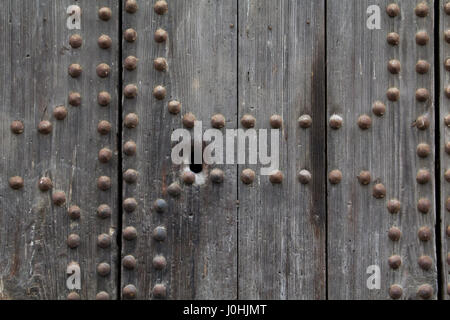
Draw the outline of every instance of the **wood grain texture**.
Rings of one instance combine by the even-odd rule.
[[[261,165],[239,165],[239,174],[245,167],[255,170],[256,178],[252,185],[244,185],[237,176],[239,191],[239,299],[326,299],[325,259],[325,141],[321,137],[324,131],[325,100],[324,1],[267,1],[239,0],[239,120],[245,113],[256,117],[256,129],[270,129],[269,118],[276,114],[283,117],[283,125],[280,135],[280,169],[284,176],[283,184],[275,185],[269,181],[269,176],[260,175]],[[297,173],[302,169],[310,170],[313,178],[309,185],[302,185],[297,178]],[[305,114],[312,116],[312,126],[308,129],[301,129],[296,119]]]
[[[235,299],[237,294],[236,166],[222,166],[226,178],[223,184],[215,185],[208,179],[212,167],[205,165],[201,173],[197,174],[196,182],[193,186],[184,185],[180,177],[186,166],[173,165],[171,159],[171,134],[174,129],[183,128],[182,117],[190,111],[203,123],[203,129],[210,128],[210,118],[218,112],[226,117],[226,128],[233,128],[236,122],[237,106],[236,72],[237,68],[237,31],[229,25],[236,25],[237,1],[198,1],[168,0],[169,9],[166,15],[157,15],[153,9],[154,1],[139,1],[139,9],[134,15],[123,11],[123,30],[134,28],[139,35],[134,43],[123,42],[123,58],[133,55],[139,59],[137,69],[133,71],[123,70],[124,86],[133,83],[137,85],[139,91],[137,99],[123,99],[123,116],[134,111],[139,117],[139,126],[134,129],[123,128],[123,141],[135,141],[137,145],[137,155],[132,157],[124,155],[123,170],[134,169],[140,174],[135,185],[123,184],[123,199],[134,197],[138,203],[137,211],[123,215],[123,226],[134,226],[139,234],[136,240],[123,242],[122,255],[134,255],[138,262],[135,270],[122,269],[122,287],[132,283],[137,289],[137,299],[155,299],[152,289],[157,283],[166,285],[168,299]],[[167,230],[167,240],[159,242],[153,239],[152,233],[157,226],[164,226]],[[164,56],[168,63],[168,71],[162,72],[153,69],[153,59]],[[168,266],[162,271],[153,269],[152,260],[157,255],[165,256]],[[168,202],[168,211],[160,215],[155,211],[153,204],[158,197]],[[167,107],[170,100],[177,100],[182,103],[182,111],[177,115],[169,114]],[[156,43],[153,38],[154,32],[160,27],[168,32],[168,40],[164,43]],[[164,100],[156,100],[151,93],[158,84],[166,87],[167,95]],[[180,197],[172,198],[166,190],[173,182],[178,182],[182,189]]]
[[[0,91],[0,131],[2,136],[0,166],[0,293],[0,299],[66,299],[69,291],[66,287],[66,268],[71,261],[77,262],[81,268],[81,288],[78,292],[82,299],[93,299],[99,291],[107,291],[112,299],[116,297],[117,271],[115,265],[116,250],[115,240],[109,249],[98,249],[96,242],[98,233],[110,233],[114,236],[117,223],[117,183],[113,180],[111,191],[97,190],[96,178],[102,174],[114,178],[117,164],[116,157],[108,164],[100,164],[96,158],[100,147],[108,147],[116,151],[117,93],[118,71],[112,72],[108,79],[100,79],[96,73],[96,65],[102,62],[108,63],[113,71],[117,66],[118,47],[117,36],[117,1],[109,0],[96,1],[82,0],[76,2],[82,9],[81,30],[68,30],[66,26],[67,14],[65,9],[74,2],[66,0],[17,1],[7,0],[0,3],[0,43],[2,60],[0,64],[2,87]],[[102,108],[97,105],[97,92],[104,89],[111,93],[112,102],[110,107]],[[100,21],[96,15],[100,5],[110,6],[115,14],[109,22]],[[96,40],[102,33],[110,35],[114,45],[108,50],[100,50]],[[112,209],[111,217],[101,221],[96,215],[97,205],[107,203]],[[111,274],[103,279],[95,273],[98,262],[108,262],[111,266]],[[113,129],[109,135],[100,136],[97,131],[98,120],[109,120]],[[78,107],[68,106],[68,93],[77,90],[82,96],[82,104]],[[24,180],[24,188],[16,191],[8,187],[8,179],[13,176],[21,176]],[[37,183],[43,176],[50,177],[53,183],[53,190],[41,193]],[[70,34],[79,33],[83,38],[83,47],[73,50],[68,43]],[[65,242],[70,233],[79,234],[82,244],[76,249],[70,249]],[[52,116],[55,106],[65,105],[68,112],[66,120],[58,121]],[[68,66],[73,63],[79,63],[83,69],[82,75],[75,80],[68,75]],[[53,126],[52,133],[45,135],[38,133],[37,127],[41,120],[49,120]],[[81,207],[81,219],[71,222],[66,211],[73,205]],[[52,201],[52,192],[64,191],[67,199],[63,206],[56,206]],[[10,123],[15,120],[23,121],[25,128],[23,134],[15,135],[10,131]]]
[[[335,113],[343,118],[343,127],[338,130],[328,129],[328,171],[338,169],[342,171],[343,177],[341,184],[328,186],[328,291],[330,299],[389,299],[389,286],[397,284],[403,287],[403,299],[416,299],[418,287],[426,283],[433,287],[435,299],[437,286],[436,254],[434,230],[435,222],[434,143],[434,82],[433,1],[427,1],[431,10],[426,18],[418,18],[414,12],[417,1],[395,1],[400,6],[400,15],[391,19],[386,13],[386,6],[392,1],[351,1],[329,0],[327,4],[327,106],[328,119]],[[370,30],[366,28],[367,8],[375,4],[381,8],[381,30]],[[366,281],[370,275],[365,270],[371,265],[378,265],[381,270],[381,290],[367,290]],[[416,183],[416,175],[419,169],[428,169],[433,180],[423,186]],[[385,115],[379,118],[372,113],[372,104],[378,99],[388,106]],[[356,123],[362,113],[372,116],[372,128],[362,131]],[[375,183],[383,183],[388,191],[384,199],[375,199],[371,194]],[[426,143],[431,146],[432,154],[423,159],[416,156],[416,148],[419,143]],[[418,46],[415,41],[415,33],[420,30],[428,31],[430,42],[425,46]],[[418,229],[427,225],[433,232],[432,241],[421,242],[418,237]],[[428,198],[432,204],[430,212],[424,215],[416,209],[419,198]],[[431,124],[428,130],[420,131],[415,125],[416,118],[424,114],[428,116]],[[416,73],[415,66],[419,59],[427,60],[432,65],[428,73],[423,75]],[[421,255],[431,256],[433,264],[429,272],[419,269],[418,260]],[[390,59],[398,59],[401,63],[401,71],[399,75],[390,74],[386,68]],[[415,91],[419,88],[427,88],[432,96],[427,102],[416,102]],[[397,214],[390,214],[386,208],[387,200],[398,199],[401,203],[401,211]],[[357,178],[361,170],[369,170],[373,181],[367,186],[360,185]],[[400,99],[396,102],[388,102],[386,92],[389,87],[397,87],[400,91]],[[403,231],[399,242],[390,241],[387,234],[392,225]],[[393,255],[399,255],[403,262],[398,270],[389,269],[388,258]],[[401,38],[398,46],[390,46],[386,40],[388,32],[397,32]]]

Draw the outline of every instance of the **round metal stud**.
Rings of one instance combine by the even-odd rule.
[[[389,257],[388,262],[388,264],[390,268],[395,270],[399,268],[401,266],[402,262],[402,261],[401,257],[397,255],[392,255],[394,256]]]
[[[128,56],[124,61],[124,68],[129,71],[135,70],[137,67],[138,59],[134,56]]]
[[[400,41],[400,37],[398,33],[394,32],[392,32],[387,35],[387,43],[393,46],[394,46],[398,45]]]
[[[446,233],[447,237],[450,237],[450,225],[448,225],[446,229]],[[450,261],[450,260],[446,260],[449,261]],[[449,262],[448,264],[450,264]]]
[[[447,169],[444,174],[444,177],[447,182],[450,182],[450,169]]]
[[[74,220],[78,220],[81,216],[81,210],[78,206],[74,205],[68,209],[68,215],[70,219]]]
[[[50,121],[44,120],[45,121],[41,121],[38,126],[38,132],[45,135],[50,134],[52,130],[52,125]]]
[[[126,41],[131,43],[132,42],[136,41],[137,37],[137,33],[135,29],[130,28],[124,31],[124,38]]]
[[[304,129],[310,128],[312,124],[312,119],[310,115],[303,115],[299,117],[298,122],[300,127]]]
[[[397,300],[401,298],[403,294],[403,290],[401,286],[396,284],[393,284],[389,289],[389,295],[392,299]]]
[[[447,211],[450,212],[450,197],[446,199],[446,201],[445,206]]]
[[[399,15],[400,13],[400,9],[398,5],[394,3],[390,3],[386,8],[386,11],[389,17],[395,17]]]
[[[132,141],[129,141],[124,144],[124,146],[123,151],[125,155],[130,156],[134,156],[136,153],[137,147],[136,143]]]
[[[83,42],[82,37],[78,34],[74,34],[70,36],[69,41],[70,46],[75,49],[81,47]]]
[[[153,267],[158,270],[162,270],[166,268],[167,264],[166,258],[164,256],[158,255],[153,258]]]
[[[107,49],[111,47],[112,45],[112,40],[108,35],[104,35],[104,34],[99,37],[97,42],[99,47],[102,49]]]
[[[138,8],[138,6],[136,0],[127,0],[125,4],[125,8],[126,12],[132,14],[137,12]]]
[[[24,131],[24,125],[22,121],[15,120],[14,122],[13,120],[10,126],[11,131],[15,134],[22,134]]]
[[[417,154],[419,157],[424,158],[428,157],[431,153],[431,149],[430,145],[429,145],[425,143],[420,143],[417,147]]]
[[[194,127],[196,119],[195,115],[191,113],[188,113],[184,115],[182,120],[183,124],[185,127],[190,129]]]
[[[450,58],[447,58],[444,62],[444,66],[447,71],[450,71]]]
[[[110,264],[104,262],[97,265],[97,274],[102,277],[105,277],[109,275],[111,271],[111,267]]]
[[[98,14],[99,18],[104,21],[108,21],[111,17],[112,16],[112,12],[110,8],[106,7],[103,7],[99,9]]]
[[[124,172],[123,177],[124,181],[129,184],[135,184],[138,178],[138,173],[136,170],[132,169],[129,169]]]
[[[341,128],[343,123],[343,118],[340,116],[335,114],[330,117],[329,124],[332,129],[336,130]]]
[[[177,182],[173,182],[175,183],[170,184],[167,189],[167,192],[170,196],[175,198],[180,196],[182,190],[180,184]]]
[[[307,170],[303,169],[298,174],[298,178],[300,183],[305,184],[303,185],[309,184],[312,178],[312,177],[311,173]]]
[[[81,97],[80,93],[76,92],[70,92],[68,98],[68,103],[72,106],[76,107],[81,105]]]
[[[167,202],[163,199],[156,199],[154,203],[154,207],[155,211],[159,213],[163,213],[167,211],[168,207],[168,206]]]
[[[358,125],[361,130],[366,130],[370,128],[372,124],[372,122],[371,118],[367,115],[361,115],[358,120]]]
[[[72,249],[78,248],[81,242],[80,236],[76,234],[70,234],[68,237],[67,241],[67,245]]]
[[[155,32],[154,37],[155,42],[160,43],[162,43],[166,41],[168,37],[168,33],[165,30],[161,29],[157,29]]]
[[[250,128],[254,128],[256,123],[256,119],[252,115],[246,114],[247,115],[243,115],[243,117],[241,119],[241,123],[243,127],[248,129]]]
[[[67,296],[67,300],[73,301],[77,301],[82,299],[81,298],[80,295],[76,292],[70,292]]]
[[[376,116],[380,117],[384,115],[386,111],[386,106],[383,102],[379,101],[375,101],[372,106],[372,111]]]
[[[138,207],[138,203],[137,203],[136,199],[132,198],[128,198],[123,201],[123,206],[124,210],[128,213],[134,212],[137,208]]]
[[[387,206],[388,211],[392,214],[396,214],[400,212],[401,208],[401,204],[399,200],[395,199],[392,199],[388,201]]]
[[[425,130],[429,128],[430,126],[430,121],[428,116],[426,115],[422,115],[418,117],[415,123],[415,126],[420,130]]]
[[[419,17],[425,17],[427,16],[429,12],[429,8],[426,2],[422,2],[418,4],[415,9],[415,14]]]
[[[153,231],[153,239],[160,242],[165,240],[167,236],[167,232],[166,228],[162,226],[157,226]]]
[[[224,179],[224,172],[220,169],[216,169],[218,168],[211,170],[210,175],[209,174],[211,182],[216,183],[214,184],[219,184],[223,183]]]
[[[401,65],[399,60],[393,59],[388,62],[388,71],[392,74],[396,74],[400,73],[401,69]]]
[[[430,98],[430,94],[428,90],[424,88],[420,88],[416,90],[416,100],[420,102],[425,102]]]
[[[445,152],[450,155],[450,141],[446,143],[445,146]]]
[[[431,207],[431,202],[429,199],[423,198],[421,199],[419,199],[417,207],[420,213],[426,214],[430,211]]]
[[[379,199],[381,199],[385,197],[386,195],[386,189],[384,185],[380,183],[377,183],[373,188],[373,194],[374,198]]]
[[[431,179],[431,175],[429,171],[425,169],[420,169],[417,174],[416,179],[417,183],[421,184],[425,184],[429,182]]]
[[[254,171],[250,169],[244,169],[241,174],[240,177],[242,182],[247,185],[252,184],[256,176]]]
[[[166,286],[162,284],[157,284],[153,287],[152,294],[153,292],[153,297],[158,299],[162,299],[166,298],[167,292]]]
[[[421,256],[418,260],[418,264],[421,269],[427,271],[431,269],[433,263],[432,259],[428,256]]]
[[[444,89],[444,93],[446,97],[450,99],[450,86],[448,86]]]
[[[334,185],[339,184],[341,181],[343,177],[342,172],[339,170],[332,170],[329,174],[328,179],[329,177],[329,182]]]
[[[122,289],[122,294],[125,299],[130,300],[135,299],[137,295],[137,290],[135,286],[131,284],[130,284],[126,286]]]
[[[418,289],[417,294],[421,299],[426,300],[432,298],[434,290],[433,289],[429,284],[423,284],[425,285],[421,285]]]
[[[101,163],[107,163],[111,160],[113,155],[112,151],[108,148],[104,148],[100,150],[98,154],[98,158]]]
[[[447,43],[450,43],[450,29],[448,29],[444,31],[444,38]]]
[[[39,181],[38,186],[41,191],[45,192],[50,190],[53,186],[51,179],[47,177],[42,177]]]
[[[447,127],[450,127],[450,114],[447,114],[444,119],[444,122]]]
[[[166,59],[162,57],[159,57],[154,60],[154,67],[157,71],[161,71],[162,72],[167,70],[168,64]]]
[[[425,226],[426,227],[421,227],[418,232],[418,237],[420,241],[426,242],[430,240],[431,240],[432,234],[432,232],[430,228]]]
[[[105,63],[102,63],[97,66],[96,71],[97,75],[101,78],[105,78],[109,76],[111,70],[109,65]]]
[[[275,170],[270,174],[269,179],[272,184],[281,184],[282,182],[284,177],[282,172],[278,170]]]
[[[416,65],[416,72],[420,74],[425,74],[429,71],[430,67],[430,65],[427,61],[423,60],[419,60]]]
[[[97,209],[97,216],[102,219],[106,219],[110,217],[111,217],[112,213],[112,209],[107,205],[105,204],[101,204]]]
[[[172,114],[178,114],[181,110],[181,103],[179,101],[173,100],[168,103],[168,111]]]
[[[125,127],[129,129],[132,129],[137,127],[139,123],[139,119],[136,113],[130,113],[125,116],[124,123]]]
[[[68,71],[69,75],[73,78],[75,78],[79,77],[82,73],[82,69],[81,65],[77,64],[71,64],[68,69]]]
[[[188,185],[192,185],[195,181],[195,173],[194,173],[191,171],[184,171],[182,174],[181,178],[184,183]]]
[[[281,128],[283,123],[282,117],[279,115],[272,115],[269,120],[270,124],[272,128],[277,129]]]
[[[55,191],[52,195],[52,199],[53,203],[57,206],[63,206],[66,202],[66,196],[64,192],[62,191]]]
[[[388,232],[388,238],[392,241],[396,242],[399,241],[402,235],[402,234],[401,230],[396,227],[391,227]]]
[[[444,12],[448,15],[450,15],[450,1],[444,4]]]
[[[225,117],[221,114],[216,114],[211,117],[211,125],[212,127],[217,129],[221,129],[225,127],[225,121],[226,123]]]
[[[153,90],[153,95],[156,99],[161,100],[163,100],[166,96],[167,93],[166,90],[163,86],[159,85],[160,86],[156,86]]]
[[[97,239],[97,243],[98,247],[105,249],[106,248],[110,247],[112,240],[110,235],[106,234],[100,234]]]
[[[416,33],[416,42],[417,44],[422,46],[427,45],[430,39],[430,38],[427,32],[425,31],[420,31]]]
[[[98,125],[97,129],[98,131],[101,135],[105,135],[109,133],[110,133],[112,127],[110,122],[106,121],[107,120],[103,120],[99,122]]]
[[[97,97],[97,100],[98,104],[102,106],[106,106],[110,104],[111,100],[111,96],[108,92],[104,91],[101,92],[100,91]]]
[[[168,6],[167,2],[163,0],[160,0],[156,2],[154,6],[154,10],[157,14],[162,15],[163,15],[168,12]]]
[[[109,177],[105,176],[102,176],[97,179],[97,186],[100,190],[105,191],[109,190],[111,187],[111,180]]]
[[[103,291],[102,291],[98,293],[97,292],[96,299],[97,300],[110,300],[110,296],[107,292]]]
[[[386,95],[389,101],[393,101],[394,102],[399,100],[400,96],[400,92],[398,88],[393,87],[388,89]]]
[[[137,262],[135,257],[131,255],[126,255],[122,260],[122,264],[125,269],[132,270],[136,268]]]
[[[9,178],[8,183],[9,181],[9,185],[12,189],[17,190],[22,189],[24,185],[24,181],[22,177],[18,176],[14,176],[14,177]]]
[[[68,112],[66,107],[64,106],[57,106],[53,111],[53,117],[54,115],[55,119],[60,120],[60,121],[65,119],[67,116]]]
[[[123,238],[128,241],[131,241],[137,238],[137,231],[134,227],[130,226],[128,227],[126,227],[123,231]]]

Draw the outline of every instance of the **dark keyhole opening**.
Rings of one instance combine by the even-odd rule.
[[[202,172],[203,168],[203,163],[199,164],[193,163],[195,162],[194,153],[194,147],[192,144],[191,151],[191,159],[190,170],[195,173],[197,174],[201,172]],[[202,163],[203,161],[203,156],[202,158]]]

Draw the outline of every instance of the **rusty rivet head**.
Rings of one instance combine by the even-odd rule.
[[[131,71],[136,69],[137,67],[138,59],[134,56],[128,56],[124,61],[124,68],[127,70]]]
[[[388,62],[388,71],[392,74],[396,74],[400,73],[401,69],[401,65],[399,60],[395,59],[393,59]]]
[[[24,181],[22,177],[16,176],[9,178],[9,185],[12,189],[17,190],[22,189],[24,185]]]
[[[254,128],[256,123],[256,119],[252,115],[246,114],[247,115],[243,115],[243,117],[241,119],[241,123],[244,128]]]
[[[167,202],[163,199],[156,199],[154,203],[154,207],[155,211],[159,213],[163,213],[167,211],[168,207],[168,206]]]
[[[421,256],[418,260],[418,264],[421,269],[427,271],[431,269],[433,262],[431,258],[432,257],[426,256]]]
[[[100,190],[105,191],[110,189],[111,187],[111,180],[109,177],[105,176],[102,176],[97,179],[97,186]]]
[[[125,9],[127,13],[133,13],[137,12],[138,8],[138,6],[136,0],[127,0],[125,4]]]
[[[68,69],[68,72],[71,77],[75,78],[79,77],[82,73],[82,69],[81,65],[77,64],[71,64]]]
[[[42,177],[39,181],[38,186],[40,190],[44,192],[50,190],[53,186],[51,179],[47,177]]]
[[[153,95],[156,99],[161,100],[163,100],[166,96],[167,92],[165,88],[163,86],[159,85],[160,86],[156,86],[153,90]]]
[[[427,16],[429,12],[429,8],[426,2],[422,2],[418,4],[415,9],[415,14],[419,17],[425,17]]]
[[[66,197],[65,192],[61,191],[55,191],[52,195],[52,199],[53,203],[57,206],[61,206],[65,204],[66,202]]]
[[[172,197],[176,197],[175,198],[180,196],[182,190],[180,184],[177,182],[173,182],[175,183],[170,184],[167,189],[168,194]]]
[[[424,158],[428,157],[431,153],[431,149],[430,145],[429,145],[425,143],[420,143],[417,147],[417,154],[419,157]]]
[[[390,240],[395,242],[399,241],[402,235],[402,233],[400,229],[396,227],[391,227],[388,232],[388,237]]]
[[[136,182],[138,178],[138,174],[136,170],[132,169],[129,169],[125,171],[123,175],[123,178],[126,183],[131,184],[136,183]]]
[[[107,292],[103,291],[96,293],[96,300],[110,300],[110,296]]]
[[[396,284],[395,284],[391,286],[390,285],[389,291],[389,295],[392,299],[397,300],[401,298],[403,294],[403,290],[401,286]]]
[[[402,262],[402,261],[401,257],[397,255],[392,255],[394,256],[389,257],[388,262],[388,264],[390,268],[395,270],[399,268],[401,266]]]
[[[132,84],[127,84],[129,85],[126,85],[123,92],[125,97],[129,99],[132,99],[136,97],[138,93],[138,89],[136,85]]]
[[[448,15],[450,15],[450,1],[444,4],[444,12]]]
[[[139,119],[136,113],[130,113],[125,116],[124,123],[125,127],[129,128],[127,129],[132,129],[137,127],[139,123]]]
[[[372,109],[372,111],[375,115],[380,117],[384,115],[386,111],[386,106],[383,102],[379,101],[375,101],[373,104]]]
[[[76,301],[81,300],[81,299],[80,295],[76,292],[70,292],[67,296],[67,300]]]
[[[99,18],[104,21],[108,21],[111,17],[112,16],[112,12],[110,8],[106,7],[103,7],[99,9],[98,14]]]
[[[112,156],[113,155],[111,150],[107,148],[104,148],[99,151],[98,158],[101,163],[107,163],[111,160]]]
[[[22,121],[21,121],[15,120],[17,121],[13,121],[10,126],[11,131],[15,134],[22,134],[24,131],[24,125]]]
[[[282,172],[278,170],[275,170],[270,174],[269,179],[272,184],[281,184],[282,182],[284,177]]]
[[[427,61],[423,60],[419,60],[416,65],[416,72],[420,74],[425,74],[429,71],[430,67],[430,65]]]
[[[123,237],[124,239],[129,241],[133,240],[137,238],[137,231],[134,227],[130,226],[128,227],[126,227],[123,231]]]
[[[328,178],[330,183],[335,185],[340,183],[343,177],[342,172],[339,170],[332,170],[329,174]]]
[[[450,29],[448,29],[444,31],[444,38],[447,43],[450,43]]]
[[[97,243],[98,247],[105,249],[106,248],[110,247],[112,240],[110,235],[106,234],[100,234],[97,238]]]
[[[254,180],[256,176],[254,171],[251,169],[244,169],[241,174],[241,180],[243,183],[248,185],[253,183]]]
[[[72,249],[79,247],[81,240],[79,235],[75,234],[70,234],[68,237],[67,241],[67,245]]]
[[[168,111],[172,114],[178,114],[181,110],[181,103],[179,101],[173,100],[168,103]]]
[[[447,86],[444,90],[444,95],[445,93],[446,97],[450,99],[450,86]]]
[[[312,177],[311,173],[307,170],[303,169],[298,174],[298,178],[300,182],[300,183],[305,184],[309,184],[312,178]]]
[[[136,153],[137,148],[136,143],[132,141],[129,141],[124,144],[124,146],[123,151],[125,155],[130,156],[134,156]]]
[[[310,115],[303,115],[299,117],[298,122],[300,127],[304,129],[310,128],[312,124],[312,119]]]
[[[122,260],[122,264],[125,269],[132,270],[136,268],[137,262],[134,256],[130,255],[126,255]]]
[[[78,220],[81,216],[81,210],[78,206],[74,205],[68,209],[68,215],[70,219],[74,220]]]
[[[447,114],[444,119],[444,122],[447,127],[450,127],[450,114]]]
[[[420,184],[424,184],[428,183],[431,179],[431,175],[429,171],[425,169],[420,169],[417,174],[416,179],[416,181]]]
[[[168,33],[164,30],[160,28],[161,29],[157,29],[154,35],[154,38],[155,42],[160,43],[162,43],[166,41],[168,37]]]
[[[434,290],[433,289],[429,284],[423,284],[425,285],[421,285],[418,289],[417,294],[421,299],[427,300],[431,298],[432,298]]]
[[[183,124],[185,127],[190,129],[194,127],[196,119],[195,115],[191,113],[188,113],[184,115],[182,120]]]
[[[162,270],[166,268],[167,264],[166,258],[164,256],[158,255],[153,258],[153,267],[158,270]]]
[[[416,90],[416,100],[420,102],[426,102],[429,98],[430,96],[429,91],[425,88],[420,88]]]
[[[69,41],[70,46],[75,49],[81,47],[82,45],[82,37],[78,34],[74,34],[70,36]]]
[[[388,99],[388,100],[393,101],[398,101],[400,96],[400,92],[398,88],[392,87],[394,88],[389,88],[386,95]]]
[[[195,174],[191,171],[184,171],[181,177],[183,182],[186,184],[190,185],[194,183],[195,181]]]
[[[423,198],[421,199],[419,199],[417,207],[420,213],[426,214],[430,211],[431,207],[431,202],[429,199]]]
[[[387,41],[390,45],[394,46],[398,45],[400,41],[400,37],[398,33],[394,32],[392,32],[387,35]]]
[[[377,199],[381,199],[385,197],[386,195],[386,189],[384,185],[380,183],[377,183],[373,188],[373,196]]]
[[[99,122],[98,125],[97,129],[100,134],[104,135],[108,134],[111,130],[112,127],[110,122],[106,121],[107,120],[103,120]]]
[[[156,298],[161,299],[166,298],[167,292],[166,286],[163,284],[157,284],[153,287],[152,291],[153,297]]]
[[[221,114],[216,114],[211,117],[211,125],[213,128],[220,129],[225,127],[225,121],[226,123],[225,117]]]
[[[43,121],[41,121],[38,126],[38,132],[45,135],[51,133],[52,129],[52,125],[49,121],[45,120]]]
[[[80,106],[81,104],[81,97],[80,93],[76,92],[71,92],[68,97],[68,101],[71,106]]]
[[[213,183],[218,184],[222,183],[224,180],[224,172],[220,169],[216,169],[218,168],[214,169],[210,172],[210,178]]]
[[[448,225],[446,229],[446,233],[447,237],[450,237],[450,225]],[[450,266],[450,264],[449,260],[450,262],[449,257],[448,255],[447,261]]]
[[[107,106],[111,101],[111,96],[108,92],[104,91],[101,92],[100,91],[97,97],[98,104],[102,106]]]
[[[138,207],[138,203],[137,203],[136,199],[132,198],[128,198],[123,201],[123,206],[124,210],[128,213],[134,212],[137,208]]]
[[[105,277],[109,275],[111,271],[111,267],[109,263],[104,262],[97,265],[97,274],[102,277]]]
[[[329,124],[332,129],[336,130],[342,127],[343,122],[343,118],[340,116],[335,114],[330,117]]]
[[[389,17],[395,17],[399,15],[400,11],[400,9],[398,5],[394,3],[390,3],[386,8],[386,11]]]
[[[153,239],[157,241],[163,241],[165,240],[167,236],[167,232],[166,228],[162,226],[157,226],[153,231]]]
[[[131,43],[132,42],[136,41],[137,37],[137,33],[135,29],[129,28],[124,31],[124,38],[126,41]]]
[[[446,209],[449,213],[450,211],[450,197],[448,198],[447,198],[445,206],[446,206]]]
[[[104,35],[104,34],[99,37],[97,43],[98,41],[98,46],[102,49],[107,49],[111,47],[112,43],[112,39],[107,35]]]
[[[109,65],[105,63],[102,63],[98,65],[96,69],[97,75],[102,78],[105,78],[109,76],[110,70],[111,70]]]
[[[365,130],[369,129],[371,127],[372,121],[370,117],[371,116],[365,115],[361,115],[358,120],[358,127],[359,125],[360,129]]]
[[[53,116],[58,120],[64,120],[67,116],[68,112],[66,107],[64,106],[57,106],[53,111]]]
[[[425,31],[418,31],[416,34],[416,43],[419,45],[423,46],[429,43],[430,38],[427,32]]]
[[[426,115],[422,115],[418,117],[415,123],[415,126],[420,130],[424,130],[428,129],[430,125],[430,121],[428,116]]]
[[[447,182],[450,182],[450,169],[447,169],[444,174],[444,177]]]
[[[281,128],[283,123],[282,117],[279,115],[272,115],[269,120],[270,124],[272,128],[277,129]]]
[[[447,142],[445,145],[445,152],[450,155],[450,142]]]
[[[107,205],[105,204],[101,204],[97,209],[97,216],[102,219],[106,219],[110,217],[111,217],[112,213],[112,209]]]
[[[444,66],[447,71],[450,71],[450,58],[446,58],[445,63],[444,61]]]
[[[418,232],[418,236],[419,240],[425,242],[431,240],[432,234],[432,232],[430,228],[425,226],[426,227],[421,227]]]
[[[160,0],[156,2],[154,6],[154,10],[157,14],[162,15],[168,12],[168,6],[167,2],[163,0]]]
[[[388,211],[392,214],[396,214],[400,212],[401,206],[401,204],[399,200],[395,199],[392,199],[388,201],[387,206]]]
[[[154,60],[154,68],[158,71],[166,71],[168,66],[168,64],[166,59],[162,57],[159,57]]]
[[[126,286],[125,286],[122,291],[122,294],[125,299],[131,300],[136,298],[137,294],[137,290],[135,286],[131,284],[130,284]]]

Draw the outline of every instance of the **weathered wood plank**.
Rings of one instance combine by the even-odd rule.
[[[109,164],[100,164],[97,157],[100,147],[116,148],[117,97],[116,86],[118,81],[117,62],[118,52],[117,29],[117,1],[109,0],[96,1],[82,0],[76,2],[82,9],[81,30],[68,30],[66,9],[74,2],[66,0],[16,1],[1,1],[0,28],[1,71],[0,108],[1,112],[0,129],[2,137],[0,167],[0,243],[0,299],[66,299],[70,291],[66,286],[66,269],[70,262],[77,262],[81,269],[81,290],[75,290],[82,299],[94,299],[99,291],[106,291],[112,299],[116,297],[117,270],[115,266],[116,246],[114,240],[109,249],[99,249],[96,242],[98,233],[108,233],[114,237],[117,220],[116,200],[117,196],[115,178],[117,162],[115,155]],[[112,101],[110,107],[100,107],[97,103],[97,95],[100,90],[110,91]],[[96,184],[96,178],[102,175],[112,177],[112,188],[107,191],[100,191]],[[98,8],[103,5],[112,8],[113,16],[108,22],[100,21],[97,15]],[[97,39],[102,33],[112,37],[113,46],[105,51],[97,46]],[[100,79],[96,73],[96,66],[102,62],[108,63],[112,70],[108,78]],[[110,205],[112,215],[101,221],[96,214],[97,207],[103,203]],[[108,135],[101,136],[97,131],[98,120],[108,120],[113,128]],[[8,184],[8,178],[19,175],[24,181],[24,188],[14,191]],[[69,36],[78,32],[83,37],[83,45],[76,50],[69,45]],[[107,262],[111,267],[111,273],[105,277],[97,276],[96,267],[99,262]],[[80,92],[82,99],[81,106],[73,107],[68,104],[69,92]],[[43,176],[51,179],[54,188],[44,193],[38,187],[38,183]],[[71,78],[68,74],[69,65],[75,63],[80,64],[83,70],[79,78]],[[71,250],[66,242],[70,233],[80,236],[80,246]],[[81,219],[71,220],[68,215],[68,208],[74,205],[81,207]],[[64,105],[69,113],[64,120],[57,120],[53,115],[55,108]],[[53,130],[47,135],[38,132],[38,125],[44,119],[52,124]],[[16,119],[24,124],[24,132],[18,135],[11,133],[10,126]],[[57,205],[51,199],[63,191],[66,199],[65,204]]]
[[[284,176],[283,182],[279,185],[270,183],[269,176],[260,175],[261,165],[239,165],[239,174],[248,167],[255,171],[257,179],[250,185],[244,184],[238,176],[239,196],[239,299],[326,299],[325,219],[326,215],[325,198],[325,142],[321,137],[325,129],[325,70],[324,1],[267,1],[239,0],[239,121],[246,113],[256,118],[256,129],[271,129],[269,118],[273,115],[280,115],[283,120],[280,136],[280,170]],[[308,170],[313,176],[309,184],[302,185],[296,175],[302,170]],[[300,127],[297,119],[303,115],[309,115],[312,119],[312,127],[305,129]]]
[[[330,299],[389,299],[390,286],[396,284],[402,287],[402,299],[419,299],[418,290],[423,284],[433,287],[432,299],[436,297],[437,279],[434,227],[435,223],[434,142],[434,55],[433,22],[434,18],[433,1],[428,1],[429,14],[425,17],[417,17],[414,10],[419,1],[396,1],[400,9],[397,17],[389,17],[385,10],[390,1],[354,1],[329,0],[327,4],[327,108],[328,118],[337,115],[343,118],[343,126],[336,131],[329,126],[327,139],[328,171],[341,170],[343,176],[342,181],[337,185],[328,184],[328,291]],[[381,13],[381,29],[370,30],[365,26],[369,15],[366,11],[370,5],[378,5]],[[371,264],[380,267],[381,286],[379,290],[369,290],[366,283],[370,275],[365,272]],[[371,109],[375,101],[382,101],[386,106],[386,113],[381,117],[375,116]],[[363,130],[358,127],[358,119],[363,114],[370,115],[372,122],[371,129]],[[400,213],[390,214],[387,208],[387,201],[397,198],[401,204]],[[431,178],[428,183],[421,185],[415,179],[420,169],[428,170]],[[400,74],[392,74],[386,69],[391,58],[401,62]],[[424,254],[432,259],[431,270],[425,271],[419,267],[418,260]],[[430,37],[427,45],[417,45],[415,36],[418,31],[426,31]],[[374,187],[380,182],[386,189],[386,196],[382,199],[377,199],[372,195]],[[416,100],[417,88],[426,88],[431,96],[425,103]],[[420,60],[426,60],[431,66],[426,74],[416,73],[416,63]],[[431,153],[425,158],[419,157],[416,152],[419,143],[428,144]],[[418,232],[421,227],[428,227],[431,233],[431,241],[419,241]],[[403,234],[398,242],[389,240],[388,233],[391,227],[397,227]],[[387,100],[387,89],[397,87],[401,93],[397,102]],[[369,185],[361,185],[357,178],[361,171],[370,171],[371,181]],[[424,114],[429,121],[429,129],[419,131],[416,119]],[[428,199],[431,204],[427,215],[418,211],[419,199]],[[397,254],[401,259],[401,266],[396,270],[389,267],[388,259]],[[399,36],[399,45],[387,44],[387,34],[395,31]]]

